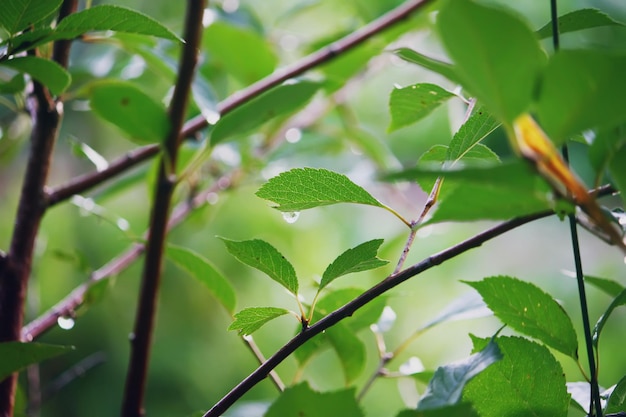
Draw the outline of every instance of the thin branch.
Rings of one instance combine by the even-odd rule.
[[[238,91],[216,105],[218,113],[223,116],[245,103],[274,87],[289,79],[300,75],[313,68],[317,67],[342,55],[389,28],[407,18],[414,12],[433,0],[409,0],[391,11],[358,30],[301,59],[290,66],[275,72],[242,90]],[[82,193],[112,178],[144,161],[148,160],[159,152],[159,147],[154,144],[131,151],[123,157],[112,162],[108,168],[99,172],[86,174],[77,178],[69,183],[49,190],[48,195],[48,205],[52,206],[69,198],[73,195]],[[209,125],[204,116],[200,115],[193,118],[186,123],[180,133],[180,140],[192,136]]]
[[[149,362],[159,289],[162,272],[163,254],[167,231],[167,225],[171,202],[176,180],[173,176],[176,171],[177,156],[180,143],[180,132],[183,126],[183,120],[189,99],[191,86],[197,63],[202,29],[202,18],[206,1],[188,0],[185,22],[184,45],[180,60],[178,77],[169,111],[170,131],[163,145],[164,152],[161,161],[151,216],[149,233],[134,331],[131,341],[131,350],[121,414],[124,417],[139,417],[144,415],[143,407]]]

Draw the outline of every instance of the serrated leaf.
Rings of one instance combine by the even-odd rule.
[[[435,409],[425,410],[405,410],[399,413],[396,417],[478,417],[478,416],[469,403],[456,404],[458,405],[447,406]]]
[[[398,129],[415,123],[428,115],[438,107],[454,95],[446,90],[434,84],[421,83],[401,88],[394,88],[390,94],[389,105],[391,116],[391,121],[387,132],[392,132]]]
[[[435,409],[447,406],[452,406],[458,404],[461,398],[462,393],[467,383],[494,363],[502,359],[502,355],[497,345],[494,341],[490,341],[488,345],[481,351],[461,361],[446,365],[438,368],[418,404],[417,409],[422,410]]]
[[[606,323],[615,309],[618,307],[626,305],[626,289],[625,289],[613,299],[611,303],[607,309],[599,319],[594,328],[593,333],[593,345],[597,348],[599,342],[599,338],[602,331]]]
[[[482,140],[497,128],[500,124],[487,110],[479,107],[459,129],[452,138],[448,148],[447,160],[452,161],[460,160],[479,145]]]
[[[105,31],[109,30],[113,31],[139,34],[151,36],[182,42],[182,39],[166,27],[156,20],[146,15],[131,9],[119,6],[111,5],[99,5],[74,13],[62,20],[51,35],[53,39],[70,39],[91,31]]]
[[[36,24],[54,13],[62,4],[62,0],[12,0],[3,2],[2,7],[2,13],[0,13],[0,25],[11,35],[21,31],[32,25]]]
[[[229,325],[228,330],[237,330],[242,335],[249,335],[253,333],[269,321],[289,313],[289,311],[285,309],[273,307],[255,307],[244,309],[234,315],[234,321]]]
[[[455,65],[455,70],[462,84],[486,106],[499,119],[510,122],[530,106],[538,77],[545,64],[546,57],[531,29],[518,17],[504,10],[481,5],[472,1],[456,0],[445,3],[439,13],[437,20],[437,26],[444,45]]]
[[[613,26],[625,26],[624,24],[613,19],[611,17],[597,9],[590,8],[576,10],[561,16],[558,19],[558,25],[560,34],[598,27]],[[552,36],[552,24],[550,21],[536,32],[537,36],[542,39]]]
[[[159,143],[163,141],[169,130],[169,120],[166,109],[159,103],[155,101],[132,83],[112,80],[94,82],[89,88],[90,104],[96,114],[124,131],[132,141],[140,145],[144,144]]]
[[[209,260],[196,252],[189,249],[172,245],[168,245],[166,253],[168,258],[172,260],[177,265],[206,286],[212,294],[231,315],[234,313],[236,304],[236,293],[232,286],[220,272],[211,264]]]
[[[603,291],[610,296],[617,297],[620,293],[626,289],[626,288],[617,282],[609,279],[598,277],[586,275],[584,277],[585,282],[586,282]]]
[[[626,376],[624,376],[613,389],[607,401],[606,406],[604,411],[606,414],[613,413],[626,412]]]
[[[626,93],[626,80],[623,76],[622,68],[626,67],[626,55],[620,55],[594,50],[560,50],[551,57],[544,74],[537,104],[537,112],[542,126],[550,138],[558,145],[574,134],[593,128],[613,127],[626,120],[626,104],[622,99]],[[576,67],[576,71],[570,70]]]
[[[501,337],[496,340],[503,357],[501,360],[486,369],[467,384],[463,394],[463,400],[470,402],[481,417],[523,416],[546,417],[567,417],[569,396],[566,390],[564,373],[559,363],[545,346],[520,337]],[[480,340],[481,344],[487,341]]]
[[[237,241],[221,238],[229,252],[239,260],[244,263],[263,272],[287,289],[296,296],[298,292],[298,281],[295,270],[289,261],[275,248],[270,244],[262,240],[256,239],[244,241]]]
[[[222,117],[215,125],[211,133],[211,143],[214,145],[236,135],[243,134],[262,125],[273,118],[295,112],[311,100],[319,88],[320,84],[308,81],[301,81],[286,84],[276,87],[239,106]]]
[[[578,343],[576,333],[570,318],[562,307],[548,294],[533,284],[510,277],[504,276],[488,277],[479,282],[465,282],[478,291],[494,314],[507,325],[520,332],[537,339],[549,346],[577,360]]]
[[[339,361],[344,374],[346,386],[350,385],[364,370],[366,362],[366,349],[364,343],[346,326],[341,322],[326,331],[328,340],[339,357]]]
[[[278,60],[275,53],[265,39],[250,30],[221,21],[217,21],[205,28],[203,36],[203,49],[207,51],[213,64],[217,65],[245,85],[251,84],[273,72]]]
[[[344,252],[327,267],[323,275],[319,287],[320,291],[338,277],[352,273],[378,268],[385,265],[389,262],[378,258],[377,255],[379,249],[384,240],[382,239],[376,239],[361,244]]]
[[[65,69],[56,62],[42,58],[33,56],[24,56],[15,58],[1,62],[0,65],[11,68],[19,72],[29,74],[31,77],[47,87],[53,95],[59,95],[65,91],[71,82],[71,76]]]
[[[428,57],[409,48],[400,48],[393,51],[397,56],[404,60],[421,66],[441,75],[454,82],[460,82],[455,72],[455,68],[450,64]]]
[[[50,358],[66,353],[75,349],[71,346],[64,346],[39,343],[5,342],[0,343],[0,380],[4,380],[8,376],[30,365],[38,363]]]
[[[263,417],[363,417],[364,415],[355,398],[355,388],[349,388],[337,391],[321,393],[312,390],[306,382],[287,388],[270,407]]]

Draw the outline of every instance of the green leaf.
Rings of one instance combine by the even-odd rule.
[[[70,39],[91,31],[105,31],[109,30],[113,31],[140,34],[151,36],[182,42],[182,39],[155,19],[131,9],[113,5],[99,5],[74,13],[62,20],[51,35],[53,39]]]
[[[259,197],[279,204],[273,208],[283,212],[299,211],[316,207],[341,203],[351,203],[369,205],[377,207],[384,207],[382,204],[361,187],[357,185],[344,175],[324,169],[304,168],[297,168],[282,173],[266,182],[255,194]]]
[[[139,144],[161,143],[169,132],[169,119],[165,108],[133,84],[128,82],[107,80],[95,82],[89,87],[90,103],[91,107],[97,115],[112,123],[125,132],[132,141]]]
[[[609,397],[604,411],[606,414],[613,413],[626,412],[626,376],[624,376],[613,389]]]
[[[584,277],[585,282],[586,282],[603,291],[610,296],[617,297],[620,293],[626,289],[626,288],[617,282],[609,279],[598,277],[586,275]]]
[[[501,120],[512,122],[516,116],[527,110],[531,102],[538,77],[547,59],[534,34],[527,24],[514,15],[504,10],[480,5],[472,1],[462,0],[450,0],[443,5],[438,16],[437,24],[443,43],[454,62],[456,71],[462,84]]]
[[[236,304],[236,293],[232,286],[224,276],[211,264],[209,260],[192,250],[185,248],[172,245],[168,245],[166,253],[168,258],[195,278],[206,286],[212,294],[231,315],[234,313]]]
[[[468,153],[477,148],[481,141],[497,128],[500,124],[485,108],[480,108],[474,111],[467,121],[462,125],[452,138],[448,148],[447,160],[454,161],[469,157]],[[484,153],[485,159],[492,159],[488,157],[489,152],[483,150],[478,152]]]
[[[447,63],[439,61],[421,54],[409,48],[400,48],[393,51],[400,58],[408,62],[416,64],[441,75],[454,82],[459,82],[459,79],[454,67]]]
[[[32,56],[24,56],[15,58],[1,62],[0,65],[11,68],[21,73],[26,73],[39,82],[47,87],[55,95],[59,95],[64,92],[71,82],[71,76],[65,69],[54,61]]]
[[[502,360],[491,366],[471,380],[466,387],[463,394],[463,400],[470,402],[481,417],[523,416],[544,417],[567,417],[569,398],[566,388],[564,373],[559,363],[546,347],[529,340],[517,337],[500,337],[496,341],[503,356]]]
[[[348,250],[343,253],[328,266],[323,275],[320,283],[319,290],[321,290],[338,277],[352,273],[378,268],[387,264],[388,262],[377,257],[377,253],[384,239],[377,239],[366,242]]]
[[[203,36],[203,49],[209,53],[209,58],[216,64],[243,84],[248,85],[272,73],[278,61],[277,56],[265,39],[250,30],[221,21],[217,21],[205,28]]]
[[[230,330],[238,330],[239,334],[244,335],[250,335],[271,320],[289,313],[289,311],[285,309],[272,307],[255,307],[244,309],[234,315],[234,320],[227,329]]]
[[[232,136],[246,133],[262,125],[273,118],[295,112],[309,102],[321,85],[317,83],[306,81],[287,83],[272,89],[249,101],[226,114],[216,123],[211,133],[211,143],[214,145]]]
[[[626,203],[626,170],[624,170],[624,166],[626,166],[626,145],[623,145],[618,151],[614,153],[609,164],[609,172],[616,186],[620,190],[620,194],[622,201]]]
[[[267,242],[258,239],[243,241],[237,241],[220,238],[225,244],[228,251],[239,260],[244,263],[263,272],[287,289],[296,296],[298,292],[298,281],[295,270],[291,264],[280,252]]]
[[[23,73],[19,73],[12,76],[9,75],[10,79],[7,80],[3,79],[0,83],[0,94],[15,94],[23,91],[26,85]]]
[[[12,0],[3,2],[2,7],[2,13],[0,13],[0,25],[11,35],[21,31],[32,25],[36,24],[54,13],[62,4],[62,0]]]
[[[41,362],[45,360],[68,352],[75,349],[71,346],[64,346],[36,343],[8,342],[0,343],[0,380],[3,380],[13,373],[19,371],[27,366]]]
[[[491,314],[483,300],[475,292],[471,291],[463,295],[452,302],[434,318],[430,320],[420,327],[419,331],[423,331],[442,323],[458,320],[462,320],[485,316]]]
[[[598,27],[613,26],[625,26],[624,24],[613,19],[609,16],[597,9],[588,8],[576,10],[561,16],[558,19],[559,32],[560,34]],[[536,32],[537,36],[542,39],[547,38],[552,36],[552,23],[550,21]]]
[[[364,415],[355,398],[355,388],[349,388],[337,391],[322,393],[314,391],[309,387],[308,383],[304,382],[297,385],[287,388],[270,407],[263,417],[363,417]]]
[[[626,81],[622,70],[626,65],[626,55],[620,55],[594,50],[560,50],[552,56],[545,71],[537,105],[537,112],[543,128],[557,145],[561,144],[568,138],[587,129],[608,127],[613,127],[626,120],[626,104],[623,99],[626,94]]]
[[[606,323],[615,309],[618,307],[626,305],[626,288],[622,292],[615,297],[607,309],[604,313],[599,319],[594,328],[593,333],[593,345],[597,348],[599,342],[599,338],[602,331]]]
[[[587,382],[567,382],[566,385],[568,394],[571,396],[570,403],[570,407],[574,408],[586,414],[586,410],[591,402],[591,385]]]
[[[478,282],[465,282],[480,293],[487,305],[500,320],[517,331],[537,339],[551,347],[577,360],[578,343],[576,333],[570,318],[561,306],[549,295],[533,284],[510,277],[504,276],[486,278]]]
[[[434,84],[421,83],[401,88],[394,88],[391,93],[389,103],[391,117],[391,121],[387,132],[392,132],[398,129],[415,123],[428,115],[434,110],[454,95],[446,90]]]
[[[366,349],[364,344],[344,323],[339,323],[326,331],[327,338],[338,356],[344,374],[346,385],[350,385],[364,370],[366,362]]]
[[[467,383],[490,366],[503,358],[496,342],[490,341],[488,345],[481,351],[461,361],[443,366],[437,369],[424,394],[421,398],[416,409],[421,410],[435,409],[458,404],[461,398],[462,393]]]
[[[426,410],[405,410],[399,413],[396,417],[478,417],[471,404],[465,403],[453,405],[441,407],[441,408]]]

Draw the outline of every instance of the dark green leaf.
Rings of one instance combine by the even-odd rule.
[[[364,415],[355,398],[354,388],[349,388],[342,390],[332,392],[320,393],[312,390],[305,381],[297,385],[287,388],[270,407],[263,417],[363,417]]]
[[[5,80],[0,81],[0,94],[15,94],[23,91],[26,85],[23,73],[19,73],[12,76],[8,81],[3,81]]]
[[[388,133],[405,126],[415,123],[428,115],[434,110],[454,95],[446,90],[434,84],[417,84],[405,87],[393,89],[390,96],[389,104],[391,116],[391,122],[388,128]]]
[[[478,108],[459,129],[451,141],[448,148],[447,160],[452,161],[463,159],[473,149],[487,136],[497,128],[500,124],[494,117],[483,108]]]
[[[624,26],[624,24],[613,19],[609,16],[597,9],[589,8],[576,10],[561,16],[558,19],[559,33],[563,34],[570,32],[599,27],[612,26]],[[552,24],[550,21],[535,33],[542,39],[552,36]]]
[[[80,307],[82,312],[87,308],[92,306],[102,300],[112,285],[113,279],[110,278],[106,279],[101,279],[90,284],[83,298],[83,302]]]
[[[32,56],[26,56],[24,57],[19,57],[8,60],[2,62],[1,65],[11,68],[19,72],[28,74],[34,79],[49,88],[50,92],[55,95],[59,95],[64,92],[66,88],[70,85],[71,77],[69,73],[61,66],[54,61]]]
[[[389,261],[378,259],[377,254],[378,250],[384,239],[377,239],[366,242],[348,250],[343,253],[328,266],[323,275],[320,283],[319,290],[323,289],[335,279],[343,275],[378,268],[387,264]]]
[[[545,131],[558,146],[571,136],[587,129],[608,127],[613,127],[626,120],[626,102],[622,99],[626,94],[626,81],[622,70],[626,65],[626,55],[619,55],[593,50],[560,50],[551,57],[542,82],[537,109],[539,118]]]
[[[260,126],[271,119],[294,112],[304,106],[315,94],[320,87],[318,83],[306,81],[289,83],[276,87],[249,101],[223,116],[215,125],[211,134],[211,143],[214,145],[232,136],[245,133]]]
[[[76,37],[84,33],[92,31],[105,31],[109,30],[114,31],[140,34],[158,37],[176,41],[183,41],[178,36],[155,19],[131,9],[113,5],[98,5],[73,14],[62,20],[56,28],[52,35],[53,39],[68,39]]]
[[[132,141],[139,144],[161,143],[169,131],[169,119],[165,108],[130,82],[107,80],[93,83],[89,89],[91,106],[95,113],[104,119],[114,124],[127,134]]]
[[[263,272],[287,289],[295,295],[298,293],[298,281],[295,270],[291,264],[280,252],[267,242],[258,239],[243,241],[235,241],[221,238],[230,253],[242,262]]]
[[[366,349],[364,344],[347,326],[342,323],[338,324],[327,330],[326,333],[328,340],[337,354],[345,377],[346,386],[350,385],[362,372],[365,367],[366,361]]]
[[[613,413],[626,412],[626,376],[624,376],[613,389],[609,397],[604,411],[606,414]]]
[[[459,78],[456,74],[453,66],[447,63],[439,61],[421,54],[409,48],[400,48],[393,51],[397,56],[408,62],[414,63],[441,75],[454,82],[459,82]]]
[[[626,305],[626,288],[622,292],[615,297],[607,309],[597,322],[594,328],[593,335],[593,344],[597,347],[599,342],[599,338],[604,326],[610,317],[614,310],[618,307]]]
[[[609,164],[609,172],[617,188],[621,191],[620,193],[622,201],[626,202],[626,171],[623,166],[626,166],[626,145],[624,145],[616,152],[612,156],[611,160]]]
[[[36,24],[54,13],[62,4],[62,0],[10,0],[2,2],[2,11],[0,14],[0,25],[11,35],[21,31],[32,25]]]
[[[427,410],[404,410],[395,417],[478,417],[478,416],[470,404],[466,403],[449,406],[445,406],[440,408]]]
[[[620,293],[626,289],[624,286],[615,281],[609,279],[598,277],[586,275],[585,274],[584,278],[586,282],[603,291],[610,296],[617,297]]]
[[[30,365],[38,363],[50,358],[66,353],[74,349],[72,346],[64,346],[36,343],[4,342],[0,344],[0,380],[4,380],[8,376]]]
[[[626,127],[626,125],[622,127],[598,130],[595,130],[592,142],[589,147],[589,160],[594,170],[597,177],[602,177],[612,160],[620,149],[626,145],[626,138],[622,133]]]
[[[361,187],[352,182],[348,177],[325,169],[297,168],[280,174],[267,182],[255,193],[259,197],[278,204],[275,208],[284,212],[291,212],[340,203],[352,203],[383,207],[382,204]]]
[[[483,350],[461,361],[440,367],[436,371],[425,392],[418,404],[417,409],[422,410],[435,409],[458,404],[461,398],[462,393],[467,383],[490,366],[501,359],[502,356],[495,342],[491,341]]]
[[[445,2],[437,18],[437,26],[443,42],[455,65],[455,71],[463,85],[483,103],[500,119],[510,122],[529,107],[538,77],[545,63],[546,57],[531,29],[516,16],[504,10],[480,5],[472,1],[458,0]]]
[[[491,366],[471,380],[466,387],[463,394],[463,400],[470,402],[481,417],[523,416],[546,417],[563,417],[567,416],[569,396],[566,390],[564,373],[559,363],[545,346],[536,343],[529,340],[517,337],[500,337],[496,341],[503,356],[502,360]]]
[[[247,308],[239,312],[234,315],[235,320],[229,325],[228,330],[238,330],[239,334],[246,335],[250,335],[271,320],[289,313],[289,311],[285,309],[272,307],[255,307],[251,308]]]
[[[576,333],[570,318],[564,310],[551,296],[532,284],[510,277],[498,276],[484,279],[478,282],[465,282],[480,293],[487,305],[505,324],[522,333],[537,339],[551,347],[575,359],[577,358],[578,343]]]
[[[186,248],[169,245],[167,249],[167,257],[207,287],[211,293],[231,315],[234,313],[236,304],[236,294],[231,284],[226,279],[210,262],[210,261],[201,255],[191,250]]]

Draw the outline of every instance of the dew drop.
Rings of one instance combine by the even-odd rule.
[[[73,318],[65,316],[61,316],[57,318],[57,323],[61,329],[65,330],[69,330],[73,328],[75,324],[75,322]]]
[[[283,218],[287,223],[291,224],[295,223],[298,219],[300,215],[300,212],[283,212],[282,214]]]

